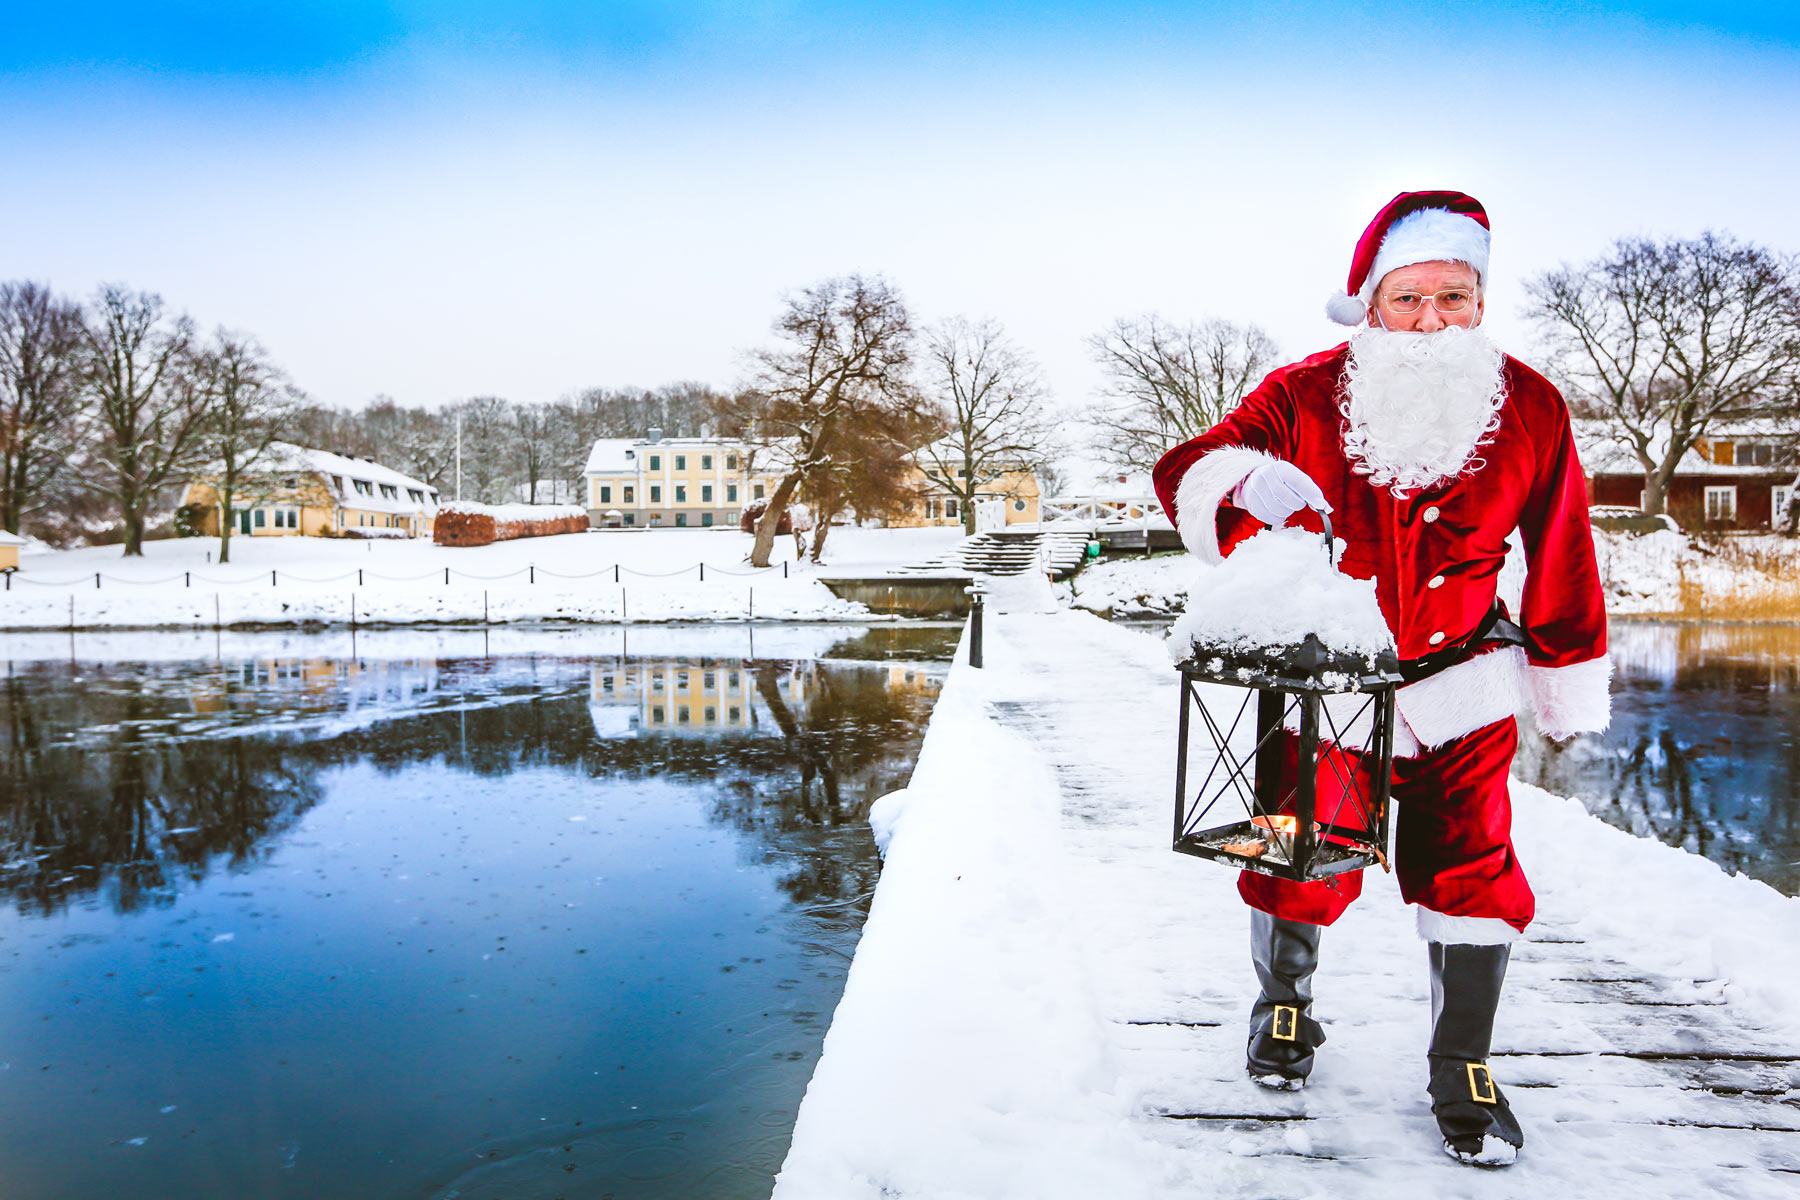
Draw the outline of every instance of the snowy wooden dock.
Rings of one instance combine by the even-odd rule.
[[[1800,1192],[1800,903],[1685,853],[1612,830],[1569,802],[1517,785],[1515,826],[1522,860],[1539,896],[1539,919],[1514,952],[1491,1063],[1526,1128],[1527,1146],[1516,1168],[1484,1173],[1443,1157],[1423,1089],[1429,1013],[1424,948],[1390,878],[1372,876],[1359,902],[1324,936],[1315,1011],[1330,1035],[1308,1090],[1290,1094],[1260,1090],[1243,1075],[1244,1018],[1255,987],[1247,960],[1247,925],[1230,870],[1169,851],[1176,681],[1159,641],[1078,613],[989,618],[986,671],[957,666],[904,804],[878,816],[891,838],[887,872],[775,1195],[780,1200],[927,1197],[1385,1196],[1787,1197]]]

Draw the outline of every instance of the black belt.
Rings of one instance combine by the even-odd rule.
[[[1403,680],[1408,684],[1417,682],[1473,658],[1482,647],[1488,643],[1526,645],[1526,638],[1521,627],[1507,618],[1502,603],[1498,599],[1468,636],[1452,645],[1412,660],[1402,660],[1399,669]]]

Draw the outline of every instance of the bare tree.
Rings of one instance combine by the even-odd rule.
[[[965,533],[975,533],[975,499],[1008,474],[1035,470],[1050,460],[1058,450],[1055,421],[1033,360],[1012,343],[997,320],[972,321],[956,316],[929,330],[925,357],[926,391],[942,410],[945,429],[943,436],[920,447],[915,456],[926,477],[925,489],[958,499]]]
[[[186,476],[205,461],[200,441],[209,416],[210,395],[191,360],[192,323],[185,317],[168,317],[160,296],[106,284],[84,316],[80,337],[81,384],[94,434],[91,448],[100,470],[84,482],[117,503],[124,525],[124,555],[141,556],[148,508],[164,487]]]
[[[1100,446],[1109,461],[1124,470],[1149,471],[1168,448],[1207,430],[1220,420],[1279,362],[1277,345],[1260,327],[1213,319],[1177,326],[1154,314],[1132,319],[1120,319],[1112,328],[1089,339],[1089,346],[1107,378],[1099,403],[1089,409],[1088,418],[1100,431]]]
[[[220,328],[211,344],[196,351],[191,369],[210,399],[210,414],[200,437],[200,449],[213,459],[208,469],[218,471],[216,487],[220,509],[220,563],[228,562],[234,502],[247,481],[272,460],[272,447],[285,437],[301,396],[254,338]]]
[[[23,515],[39,505],[65,462],[73,439],[73,427],[81,399],[77,378],[76,352],[79,344],[80,314],[77,305],[54,296],[47,286],[29,282],[0,283],[0,529],[17,535]]]
[[[484,395],[469,398],[450,407],[443,415],[454,443],[454,421],[460,416],[462,423],[462,498],[490,504],[507,502],[511,497],[507,495],[509,478],[509,452],[512,439],[512,405],[503,397]],[[454,447],[452,443],[452,484],[454,488]]]
[[[940,416],[928,407],[871,407],[859,410],[839,427],[837,448],[830,465],[807,476],[798,494],[808,505],[815,519],[811,545],[811,560],[820,563],[831,526],[836,519],[850,512],[856,519],[893,517],[906,510],[917,498],[910,481],[915,449],[932,441],[943,431]]]
[[[721,422],[760,444],[759,460],[782,473],[757,528],[751,558],[754,566],[767,567],[778,523],[803,481],[822,471],[854,466],[858,447],[846,433],[855,420],[871,412],[916,410],[919,400],[908,379],[913,333],[910,316],[900,294],[882,278],[853,275],[832,278],[790,296],[773,326],[780,343],[754,354],[755,376],[752,386],[717,407]]]
[[[527,503],[538,504],[538,488],[552,471],[553,447],[550,440],[550,414],[548,405],[517,405],[512,408],[510,415],[509,460],[517,475],[516,490],[522,491]]]
[[[1528,281],[1529,315],[1539,326],[1549,352],[1548,371],[1578,414],[1604,419],[1632,451],[1645,472],[1643,511],[1662,514],[1675,465],[1717,422],[1748,416],[1791,416],[1800,393],[1800,262],[1710,231],[1694,239],[1622,238],[1606,255],[1576,267],[1565,264]]]

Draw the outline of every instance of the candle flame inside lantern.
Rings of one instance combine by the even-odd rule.
[[[1295,816],[1287,814],[1266,815],[1253,817],[1252,824],[1270,830],[1277,834],[1290,837],[1296,834],[1298,826],[1298,822]]]

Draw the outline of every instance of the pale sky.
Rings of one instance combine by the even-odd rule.
[[[1083,403],[1098,379],[1083,340],[1121,316],[1220,317],[1263,325],[1294,358],[1342,339],[1322,311],[1368,218],[1400,189],[1461,188],[1487,204],[1494,226],[1489,329],[1529,359],[1531,331],[1516,317],[1523,275],[1602,252],[1616,236],[1724,230],[1784,251],[1800,251],[1800,12],[1792,4],[1707,4],[1704,24],[1669,4],[1258,4],[1103,4],[635,3],[296,0],[268,11],[190,0],[149,6],[91,2],[9,16],[0,55],[0,278],[38,278],[79,296],[106,280],[157,291],[200,321],[254,332],[315,399],[355,407],[377,393],[432,406],[480,392],[539,402],[585,386],[737,381],[744,351],[765,342],[783,291],[849,270],[887,274],[925,321],[956,313],[996,317],[1039,359],[1059,401]]]

